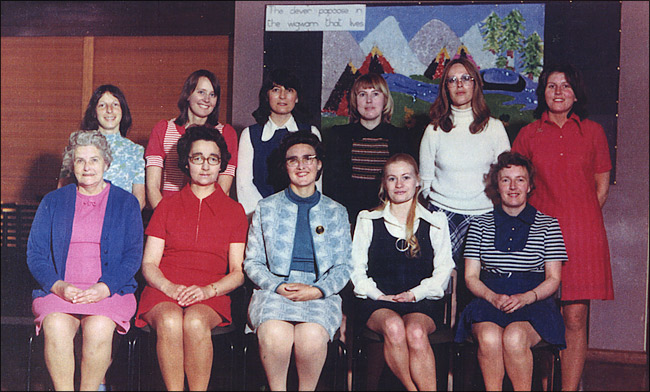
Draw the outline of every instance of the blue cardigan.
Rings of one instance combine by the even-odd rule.
[[[137,287],[135,276],[141,265],[143,250],[143,223],[138,201],[132,194],[116,186],[110,186],[100,243],[102,276],[99,280],[107,285],[112,295],[116,293],[122,295],[136,292]],[[40,203],[33,221],[27,245],[27,264],[32,274],[41,287],[33,291],[33,299],[49,294],[52,286],[58,280],[64,280],[66,263],[72,232],[76,198],[76,184],[70,184],[47,194]]]

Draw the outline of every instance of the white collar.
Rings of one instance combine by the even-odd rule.
[[[265,142],[271,139],[274,135],[277,129],[286,128],[290,132],[294,132],[298,131],[298,127],[296,121],[292,115],[287,122],[283,126],[279,126],[274,123],[270,117],[264,126],[262,133],[261,140]]]
[[[386,224],[400,228],[404,227],[390,212],[390,203],[389,201],[382,210],[362,211],[360,214],[360,218],[365,219],[374,219],[383,218]],[[440,229],[439,225],[435,221],[433,214],[419,203],[416,204],[415,217],[416,222],[420,219],[424,220],[434,227]],[[415,231],[417,226],[413,226]]]

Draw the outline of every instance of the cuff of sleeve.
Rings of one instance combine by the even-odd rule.
[[[325,290],[321,287],[317,285],[314,285],[312,286],[320,290],[323,296],[323,298],[329,297],[328,296]]]
[[[409,291],[414,294],[415,298],[415,302],[418,302],[426,298],[430,299],[435,300],[442,298],[445,292],[441,290],[427,290],[425,287],[419,286],[413,288]]]
[[[376,288],[374,288],[367,293],[367,297],[373,300],[378,300],[378,298],[384,294],[382,291]]]

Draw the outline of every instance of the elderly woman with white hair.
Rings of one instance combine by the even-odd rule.
[[[83,332],[83,343],[81,363],[81,390],[98,390],[111,362],[112,342],[114,331],[124,335],[128,330],[137,305],[134,294],[137,287],[135,276],[142,262],[143,228],[138,199],[130,193],[104,180],[103,176],[112,161],[110,148],[104,136],[98,131],[79,131],[71,134],[64,152],[63,163],[75,176],[76,182],[48,193],[40,203],[33,222],[28,242],[27,265],[40,287],[34,290],[32,308],[35,318],[36,333],[44,332],[44,348],[46,364],[56,390],[73,390],[75,366],[73,339],[80,326]]]

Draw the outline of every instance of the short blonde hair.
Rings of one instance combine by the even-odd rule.
[[[380,74],[374,73],[368,73],[357,78],[354,83],[350,91],[349,100],[349,110],[350,122],[352,123],[360,121],[361,116],[357,108],[356,96],[362,89],[373,88],[382,92],[385,98],[384,107],[382,113],[382,122],[390,123],[394,107],[394,102],[391,95],[386,81]]]
[[[61,171],[62,177],[68,177],[74,173],[74,161],[76,148],[83,146],[95,146],[100,152],[108,168],[112,162],[112,155],[110,147],[104,135],[99,130],[81,130],[72,133],[69,138],[69,143],[65,148],[63,154],[62,170]]]

